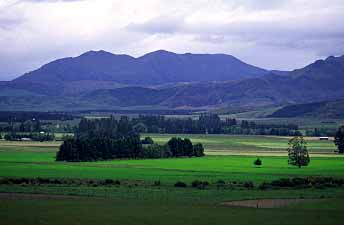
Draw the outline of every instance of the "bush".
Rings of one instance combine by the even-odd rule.
[[[104,185],[113,185],[114,184],[114,180],[110,179],[106,179],[104,183],[106,184]]]
[[[196,180],[192,182],[192,187],[201,189],[205,189],[209,184],[209,182],[207,181],[202,181]]]
[[[252,181],[248,181],[244,182],[243,186],[248,189],[253,189],[254,187],[254,185]]]
[[[153,186],[161,186],[161,182],[159,181],[154,181]]]
[[[202,182],[198,180],[195,180],[191,183],[193,188],[194,186],[195,188],[199,186]]]
[[[154,144],[154,142],[152,138],[150,137],[146,137],[140,142],[143,144],[149,145]]]
[[[257,158],[254,162],[254,165],[259,166],[263,165],[262,164],[262,160],[258,158],[258,160]]]
[[[183,188],[187,187],[186,183],[179,181],[175,183],[174,186],[174,187],[178,187]]]
[[[284,178],[276,180],[271,181],[270,183],[266,183],[266,182],[262,183],[259,188],[263,189],[272,188],[309,188],[313,187],[322,189],[326,187],[339,187],[343,185],[344,183],[344,179],[331,177],[309,177],[303,178],[298,177],[294,178]]]

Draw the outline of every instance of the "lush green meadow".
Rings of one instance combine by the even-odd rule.
[[[327,176],[344,178],[344,158],[334,153],[335,147],[331,141],[308,140],[311,157],[310,165],[301,169],[287,165],[287,154],[285,150],[289,138],[281,137],[207,135],[175,135],[191,138],[193,142],[200,142],[204,144],[207,156],[200,158],[159,159],[135,160],[118,160],[74,163],[56,162],[55,157],[60,142],[10,142],[0,141],[0,177],[32,177],[95,179],[118,179],[122,182],[144,183],[136,187],[130,185],[104,187],[100,186],[8,185],[0,185],[0,224],[28,224],[137,224],[141,225],[156,224],[229,224],[237,225],[258,224],[266,225],[283,224],[287,225],[308,224],[318,225],[341,224],[343,220],[344,192],[342,188],[282,190],[217,189],[214,187],[201,190],[190,187],[191,181],[198,180],[213,182],[220,180],[228,182],[238,182],[253,181],[256,186],[263,182],[281,178],[315,176]],[[313,203],[300,203],[281,208],[270,209],[230,207],[221,205],[225,201],[245,199],[280,198],[301,198],[323,199]],[[165,143],[172,135],[150,135],[157,143]],[[188,184],[187,188],[173,188],[175,181],[182,181]],[[253,162],[258,156],[264,161],[261,167],[254,166]],[[155,181],[161,181],[161,186],[151,186]],[[26,195],[11,195],[5,193],[26,193]]]
[[[55,156],[59,143],[15,142],[1,142],[0,149],[0,177],[47,177],[56,178],[63,177],[67,178],[118,179],[154,181],[159,180],[164,183],[171,184],[180,181],[190,182],[196,179],[201,179],[215,182],[217,180],[252,181],[257,183],[283,177],[300,176],[344,176],[344,159],[334,154],[335,147],[332,142],[328,141],[309,140],[310,153],[314,153],[309,166],[301,169],[288,165],[286,156],[287,138],[248,136],[202,135],[191,135],[192,142],[202,142],[209,156],[200,158],[158,159],[136,160],[119,160],[92,162],[71,163],[55,162]],[[164,143],[172,136],[168,135],[151,135],[157,143]],[[263,160],[263,165],[260,169],[254,166],[253,162],[258,156]],[[229,155],[212,155],[217,153],[224,153]],[[250,152],[254,155],[244,155]],[[276,153],[279,153],[277,158]]]

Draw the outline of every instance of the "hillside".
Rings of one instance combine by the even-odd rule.
[[[344,117],[344,100],[338,100],[336,101],[331,101],[319,102],[304,104],[299,104],[286,106],[278,110],[269,116],[270,117],[284,118],[295,117],[307,117],[318,118],[339,119],[343,119]]]
[[[267,73],[266,70],[247,64],[230,55],[218,54],[179,54],[160,50],[155,52],[149,53],[141,57],[136,58],[126,55],[117,55],[103,51],[91,51],[74,58],[66,58],[57,60],[47,64],[36,70],[25,74],[12,82],[17,85],[32,83],[52,83],[63,84],[71,82],[91,81],[115,83],[125,85],[157,85],[169,83],[209,81],[215,81],[238,80],[253,77],[257,77]]]
[[[200,66],[181,68],[172,60],[176,58],[195,58],[212,57],[204,65],[209,65],[204,67],[209,69],[218,60],[212,61],[216,57],[232,58],[230,56],[218,55],[179,55],[163,51],[158,51],[136,59],[126,55],[118,56],[103,52],[92,52],[84,54],[76,59],[70,58],[61,61],[61,68],[54,62],[43,67],[35,72],[29,73],[11,82],[0,83],[1,91],[0,105],[3,110],[29,109],[33,107],[64,110],[83,109],[115,109],[125,107],[184,108],[208,109],[213,108],[239,107],[250,108],[327,101],[331,101],[344,98],[344,57],[330,57],[324,60],[318,60],[304,68],[288,72],[269,72],[264,75],[244,79],[217,81],[198,81],[210,77],[206,76],[196,78],[194,74],[186,75],[188,70],[193,71],[202,70]],[[189,80],[194,82],[180,82],[157,85],[124,84],[110,76],[105,81],[106,73],[92,76],[91,69],[83,69],[89,72],[87,76],[72,69],[66,69],[64,61],[84,60],[94,54],[114,58],[121,58],[123,69],[128,61],[139,61],[144,65],[148,64],[156,71],[162,70],[158,74],[167,82],[171,81],[171,76],[165,75],[172,71],[180,71],[184,76],[184,81]],[[107,67],[119,68],[117,64],[113,65],[103,62],[101,58],[95,63],[90,65],[105,63]],[[55,68],[56,74],[44,75],[43,71],[49,71],[51,67]],[[229,65],[221,67],[216,67],[216,71],[222,71],[229,70]],[[213,79],[226,79],[219,73],[214,73]],[[157,55],[159,59],[167,57],[169,60],[161,62],[156,59]],[[177,68],[172,68],[166,61],[170,62]],[[62,71],[66,71],[63,76],[57,75]],[[190,60],[196,65],[204,64]],[[152,62],[158,63],[153,67]],[[54,81],[47,81],[52,77]],[[65,74],[74,74],[69,77]],[[128,73],[133,70],[127,69]],[[178,80],[176,76],[172,79]]]

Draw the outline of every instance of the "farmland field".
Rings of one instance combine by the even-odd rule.
[[[319,176],[327,176],[344,178],[344,158],[335,153],[335,147],[332,141],[320,141],[315,138],[307,138],[311,159],[310,165],[301,169],[288,165],[286,150],[288,138],[284,137],[205,135],[146,135],[141,137],[150,136],[158,143],[164,143],[172,136],[190,137],[193,142],[202,142],[208,156],[199,158],[159,159],[133,160],[119,160],[73,163],[55,162],[55,155],[61,142],[10,142],[0,141],[0,177],[20,177],[34,178],[38,177],[72,179],[117,179],[123,182],[141,183],[144,185],[134,186],[104,187],[100,186],[8,185],[0,185],[0,224],[132,224],[262,224],[341,224],[344,218],[341,212],[344,204],[344,190],[340,188],[285,190],[272,190],[220,189],[212,188],[201,190],[190,187],[191,181],[202,180],[212,183],[222,180],[229,182],[241,182],[252,181],[256,187],[263,182],[281,178]],[[224,206],[220,203],[232,200],[274,198],[301,198],[322,199],[313,203],[308,202],[293,204],[282,208],[270,209],[243,208]],[[185,182],[189,187],[183,189],[172,187],[178,181]],[[264,162],[261,167],[254,166],[253,161],[259,157]],[[161,185],[154,187],[154,181],[160,181]],[[84,216],[91,212],[91,216]]]

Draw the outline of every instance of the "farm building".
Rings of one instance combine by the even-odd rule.
[[[319,137],[319,140],[329,140],[329,137]]]

